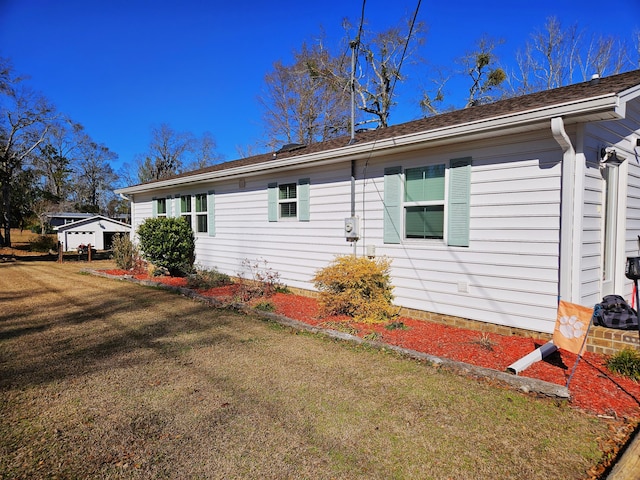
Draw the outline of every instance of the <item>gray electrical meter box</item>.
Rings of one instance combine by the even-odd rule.
[[[359,239],[359,219],[356,215],[356,217],[351,217],[345,218],[344,230],[346,241],[355,241]]]

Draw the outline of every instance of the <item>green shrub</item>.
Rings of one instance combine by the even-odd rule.
[[[630,348],[625,348],[612,356],[608,359],[606,365],[609,370],[631,378],[635,380],[640,380],[640,352]]]
[[[146,219],[138,228],[137,232],[143,257],[156,267],[166,268],[171,275],[184,275],[192,272],[195,256],[195,240],[193,232],[189,224],[182,218],[159,217]]]
[[[205,290],[231,284],[231,277],[214,269],[197,268],[195,273],[189,276],[187,286],[192,289]]]
[[[112,257],[117,267],[124,270],[132,270],[137,263],[139,255],[137,248],[133,243],[129,235],[127,234],[118,234],[113,237],[112,244]]]
[[[318,271],[313,278],[314,285],[320,293],[319,305],[324,315],[347,315],[358,321],[375,323],[380,322],[385,322],[395,316],[391,302],[393,298],[389,272],[390,266],[390,259],[371,259],[349,255],[339,256],[328,266]]]
[[[56,236],[46,235],[40,235],[32,237],[29,241],[29,245],[30,251],[35,252],[41,252],[58,251],[58,241]]]

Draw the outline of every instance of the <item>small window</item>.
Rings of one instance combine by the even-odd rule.
[[[166,216],[167,212],[167,207],[166,198],[161,198],[156,200],[157,204],[157,215],[160,216]]]
[[[201,233],[206,233],[208,230],[207,200],[207,194],[197,194],[195,198],[196,218],[196,232]]]
[[[191,212],[192,212],[192,199],[191,195],[182,195],[180,198],[180,210],[182,218],[193,228],[193,224]]]
[[[297,214],[297,204],[296,183],[290,183],[288,184],[283,184],[278,186],[279,190],[278,198],[279,208],[279,213],[281,218],[296,218]]]
[[[182,196],[181,197],[181,213],[191,213],[192,209],[191,200],[191,195],[184,195]]]

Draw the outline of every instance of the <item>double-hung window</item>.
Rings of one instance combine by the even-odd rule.
[[[181,195],[180,198],[180,211],[182,218],[184,218],[193,229],[192,214],[192,199],[191,195]]]
[[[288,183],[286,184],[282,184],[278,186],[278,198],[279,218],[297,218],[297,200],[296,183]]]
[[[306,178],[297,180],[297,183],[268,183],[268,221],[273,222],[290,219],[305,222],[310,221],[310,178]]]
[[[426,167],[407,169],[405,173],[405,200],[404,204],[405,216],[405,237],[421,239],[443,239],[444,235],[445,183],[445,164],[440,164]]]
[[[207,233],[208,229],[207,200],[207,194],[196,194],[195,199],[196,223],[196,233]]]
[[[385,243],[394,244],[402,243],[402,239],[445,240],[447,245],[469,247],[470,194],[471,158],[451,159],[447,164],[426,165],[415,168],[387,167],[384,172],[384,184],[383,237]]]
[[[159,198],[155,200],[156,204],[156,213],[158,217],[166,217],[167,215],[167,199],[165,198]]]

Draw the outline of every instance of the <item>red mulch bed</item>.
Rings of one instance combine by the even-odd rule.
[[[541,345],[542,341],[516,336],[508,336],[486,333],[403,317],[396,320],[406,327],[390,330],[383,325],[364,324],[352,322],[346,317],[319,318],[316,299],[279,292],[268,300],[276,306],[276,313],[315,326],[336,328],[336,322],[342,322],[360,337],[376,333],[379,341],[436,356],[502,371],[515,362]],[[580,360],[569,385],[572,406],[590,413],[640,421],[640,383],[609,371],[605,366],[606,356],[586,352]],[[565,386],[577,359],[576,354],[560,350],[545,359],[535,363],[519,374],[521,375]],[[230,285],[198,292],[203,295],[229,301],[233,299],[237,286]],[[155,277],[150,280],[174,286],[186,286],[186,279],[171,277]],[[123,275],[129,272],[118,270],[108,270],[103,273],[114,275]],[[149,279],[148,275],[133,275],[139,279]]]

